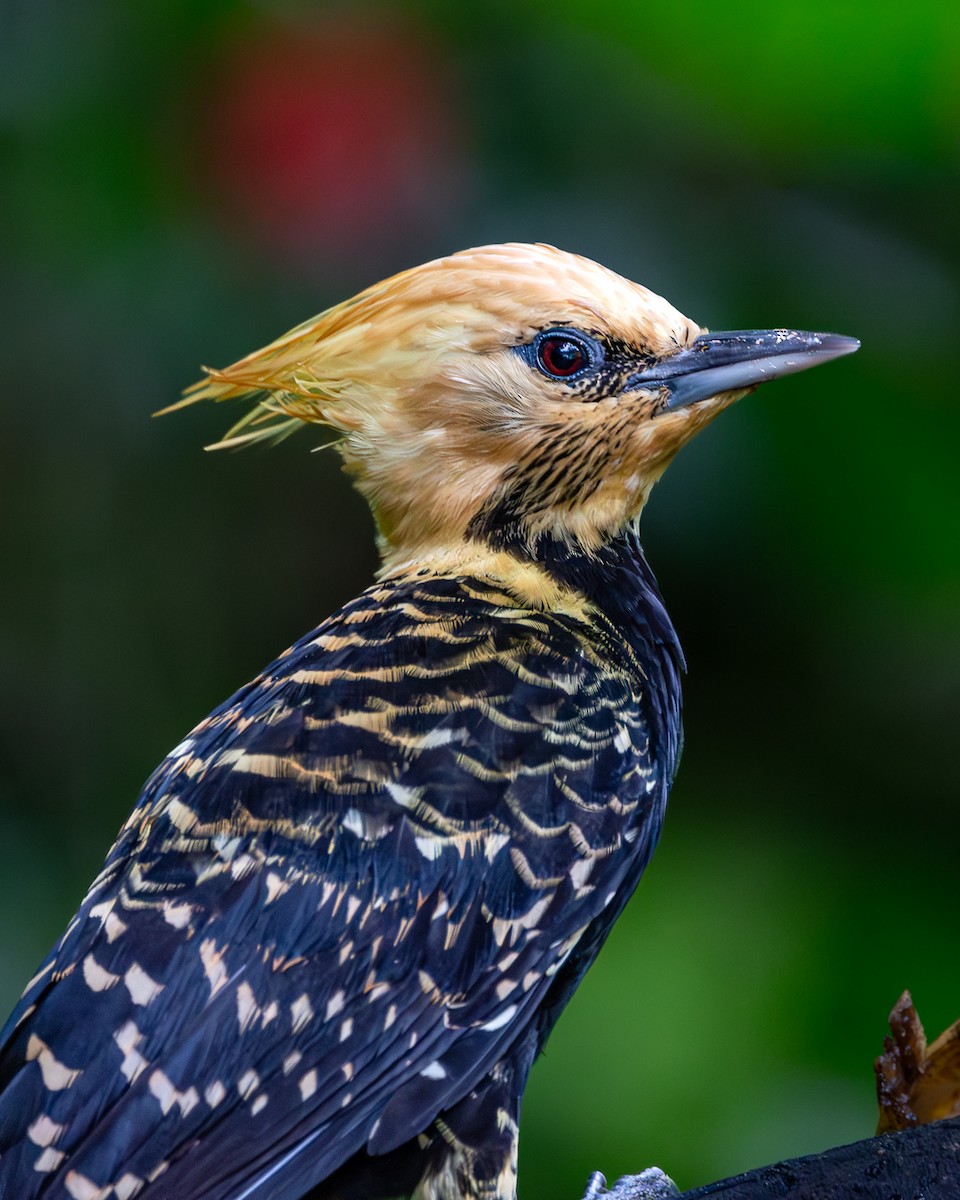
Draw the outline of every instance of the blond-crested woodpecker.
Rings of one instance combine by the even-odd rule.
[[[414,1192],[422,1200],[514,1200],[520,1099],[534,1058],[637,884],[656,843],[679,754],[682,652],[639,544],[638,519],[652,487],[681,446],[732,402],[762,382],[855,351],[854,339],[785,329],[708,334],[655,294],[586,259],[544,245],[499,244],[444,257],[379,283],[189,389],[186,400],[255,400],[223,445],[276,437],[312,421],[334,428],[347,469],[375,512],[383,564],[376,583],[300,640],[192,730],[154,771],[81,906],[0,1034],[0,1196],[28,1200],[371,1200]]]

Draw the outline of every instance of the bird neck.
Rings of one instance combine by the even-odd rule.
[[[679,759],[682,742],[681,711],[681,676],[686,666],[679,639],[665,607],[654,575],[646,560],[637,528],[630,526],[596,551],[586,552],[570,542],[543,534],[525,552],[562,587],[585,597],[591,609],[602,614],[620,631],[636,658],[647,682],[647,704],[671,778]]]
[[[514,553],[535,562],[559,584],[577,591],[608,616],[614,624],[628,632],[635,630],[653,638],[657,642],[675,646],[677,654],[682,658],[676,634],[666,610],[654,575],[646,560],[637,529],[627,528],[597,550],[586,551],[574,543],[549,535],[541,535],[528,550],[515,549]]]

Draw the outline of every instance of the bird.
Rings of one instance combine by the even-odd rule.
[[[31,1200],[375,1200],[414,1193],[419,1200],[515,1200],[520,1103],[533,1061],[638,883],[656,845],[681,749],[681,647],[639,540],[639,518],[652,488],[679,449],[725,408],[763,382],[855,351],[855,338],[785,329],[707,332],[655,293],[586,258],[542,244],[502,243],[454,253],[388,278],[189,388],[179,403],[251,401],[219,447],[272,441],[311,424],[332,430],[346,468],[375,515],[381,566],[373,584],[307,634],[198,724],[154,770],[81,905],[0,1032],[0,1196]]]

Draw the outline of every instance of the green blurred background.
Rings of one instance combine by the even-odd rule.
[[[371,5],[0,0],[0,213],[3,397],[0,413],[0,660],[0,1002],[7,1009],[75,907],[148,772],[196,719],[371,579],[375,564],[369,517],[329,453],[311,456],[309,432],[272,450],[205,456],[230,415],[210,407],[151,422],[205,364],[223,365],[370,282],[426,258],[490,240],[545,240],[591,256],[655,289],[712,328],[790,325],[859,335],[861,354],[763,390],[728,413],[676,461],[648,507],[644,541],[688,653],[687,748],[656,862],[535,1070],[524,1113],[520,1176],[523,1200],[575,1197],[592,1168],[612,1176],[656,1161],[685,1186],[871,1133],[875,1118],[871,1065],[899,990],[909,985],[932,1035],[960,1014],[957,715],[960,710],[960,409],[957,402],[960,37],[955,3],[789,4],[516,3]]]

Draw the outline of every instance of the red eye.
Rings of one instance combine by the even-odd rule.
[[[559,378],[565,378],[575,375],[589,363],[588,353],[584,345],[568,336],[545,336],[537,345],[537,362],[541,369],[548,375]]]

